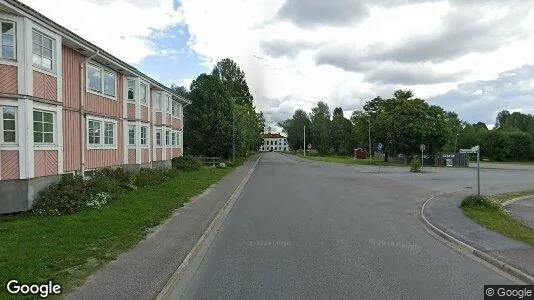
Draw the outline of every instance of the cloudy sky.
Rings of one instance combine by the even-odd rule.
[[[389,97],[394,89],[411,89],[417,96],[456,112],[466,121],[493,124],[497,111],[504,109],[534,114],[534,1],[528,0],[360,0],[105,0],[54,0],[54,5],[48,0],[22,0],[27,4],[165,84],[188,85],[198,74],[210,71],[216,61],[226,57],[234,59],[245,72],[258,108],[264,111],[269,121],[274,122],[288,118],[298,107],[309,111],[318,100],[326,101],[332,109],[341,105],[347,115],[375,96]]]

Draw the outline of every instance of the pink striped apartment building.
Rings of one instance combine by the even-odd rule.
[[[65,174],[89,174],[95,169],[120,166],[134,170],[143,167],[170,168],[170,158],[182,156],[182,108],[190,102],[163,85],[25,5],[15,0],[0,0],[1,37],[0,42],[0,214],[27,210],[31,208],[36,194],[51,183],[56,182]]]

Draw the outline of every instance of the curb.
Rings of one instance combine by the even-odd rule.
[[[223,206],[219,211],[203,234],[184,259],[180,265],[168,280],[164,287],[154,299],[174,299],[172,292],[178,290],[180,295],[184,291],[204,257],[211,243],[219,231],[223,224],[252,175],[262,156],[261,153],[252,167],[239,184]],[[192,271],[190,267],[194,269]]]
[[[503,208],[504,207],[513,203],[517,201],[528,199],[534,198],[534,194],[530,194],[532,195],[528,195],[515,198],[508,200],[502,203]]]
[[[534,278],[528,274],[500,260],[495,258],[484,252],[469,245],[450,235],[433,224],[425,217],[424,212],[426,205],[431,201],[437,196],[440,195],[436,195],[426,200],[425,200],[421,208],[420,215],[424,225],[433,232],[435,233],[449,242],[454,244],[460,248],[463,251],[473,255],[485,261],[511,275],[527,283],[534,284]]]

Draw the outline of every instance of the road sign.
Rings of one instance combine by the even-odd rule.
[[[307,147],[309,149],[313,148],[312,147],[312,145],[310,142]]]
[[[378,143],[377,145],[377,149],[378,151],[382,151],[383,148],[383,144],[382,143]]]
[[[420,149],[421,151],[425,151],[426,146],[424,144],[420,144]]]
[[[475,146],[469,149],[460,149],[459,152],[462,153],[477,153],[479,150],[479,146]]]

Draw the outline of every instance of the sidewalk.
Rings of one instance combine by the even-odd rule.
[[[159,226],[134,248],[127,252],[122,254],[115,260],[91,276],[81,288],[67,296],[68,299],[154,299],[199,239],[239,184],[253,166],[257,156],[255,156],[200,195],[196,197],[175,212],[172,217]]]
[[[521,221],[531,228],[534,228],[534,197],[530,198],[516,201],[505,206],[505,209],[509,211],[515,218]]]
[[[437,196],[428,202],[423,213],[430,223],[457,239],[530,275],[534,277],[534,247],[525,244],[508,238],[483,227],[467,217],[459,207],[461,200],[465,195],[461,193],[452,193],[444,195]]]

